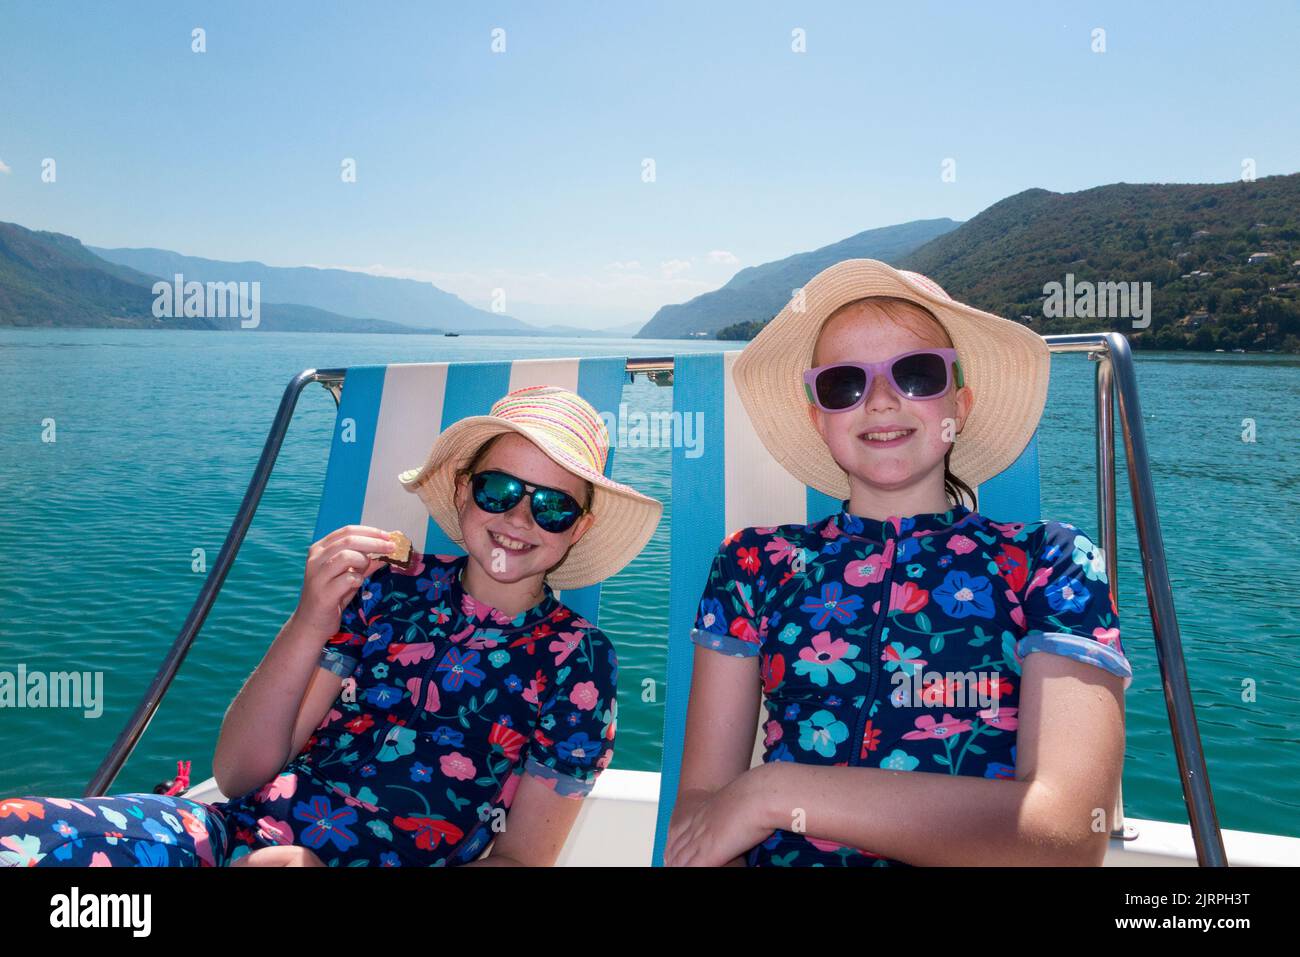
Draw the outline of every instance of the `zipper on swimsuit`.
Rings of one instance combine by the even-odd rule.
[[[891,607],[893,573],[897,564],[898,544],[896,538],[894,555],[887,571],[880,603],[881,607],[873,629],[869,646],[870,678],[868,689],[855,726],[850,757],[849,766],[857,766],[862,759],[863,736],[868,715],[875,702],[880,674],[880,636]]]

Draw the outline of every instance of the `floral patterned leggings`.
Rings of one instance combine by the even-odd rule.
[[[0,866],[166,866],[181,867],[224,866],[230,863],[230,851],[248,852],[243,844],[230,845],[225,814],[211,805],[183,797],[149,793],[129,793],[110,796],[73,799],[42,797],[19,797],[0,800]]]

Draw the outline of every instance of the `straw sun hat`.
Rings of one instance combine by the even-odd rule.
[[[890,296],[908,300],[932,312],[947,332],[959,357],[965,383],[974,392],[974,405],[954,445],[949,462],[953,474],[974,488],[1004,470],[1016,460],[1034,433],[1046,402],[1051,355],[1045,339],[1024,326],[955,301],[936,283],[919,273],[897,270],[875,259],[850,259],[832,265],[816,275],[744,349],[733,365],[734,382],[762,443],[779,463],[804,483],[841,500],[851,497],[848,478],[809,419],[802,375],[811,366],[817,336],[832,312],[847,303],[867,296]]]
[[[662,512],[662,503],[604,476],[609,446],[609,430],[595,409],[579,395],[558,386],[532,386],[508,393],[492,405],[489,414],[464,418],[439,433],[423,467],[402,472],[398,479],[407,490],[419,495],[437,524],[457,544],[464,545],[454,498],[456,472],[466,467],[483,444],[498,435],[511,431],[527,438],[560,467],[593,484],[590,509],[596,521],[545,579],[552,587],[563,590],[588,586],[612,576],[639,554],[655,530]]]

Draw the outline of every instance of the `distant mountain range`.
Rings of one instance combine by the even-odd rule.
[[[452,332],[494,335],[576,337],[631,336],[635,328],[621,327],[601,331],[558,325],[537,326],[474,307],[429,283],[332,269],[270,267],[258,262],[233,263],[193,257],[161,249],[106,249],[85,246],[74,237],[52,232],[34,231],[13,223],[0,223],[0,326],[163,328],[224,330],[241,329],[240,317],[184,316],[179,306],[161,318],[154,315],[156,282],[173,284],[178,273],[186,283],[261,283],[258,331],[426,333]]]
[[[1115,184],[1064,194],[1033,188],[998,202],[953,231],[906,256],[897,265],[932,276],[953,296],[987,311],[1024,321],[1041,334],[1112,330],[1126,334],[1138,348],[1234,349],[1300,351],[1300,174],[1221,184]],[[1074,285],[1119,282],[1151,283],[1150,327],[1136,329],[1131,318],[1046,317],[1044,307],[1044,285],[1065,282],[1068,273]]]
[[[57,233],[35,232],[14,224],[0,223],[0,318],[6,325],[27,326],[71,325],[134,326],[142,324],[142,316],[151,318],[152,279],[131,269],[109,264],[92,254],[77,239]],[[213,328],[207,321],[181,320],[177,328]]]
[[[898,257],[872,256],[931,277],[955,298],[992,313],[1024,323],[1043,335],[1113,329],[1127,335],[1136,348],[1300,351],[1300,173],[1225,184],[1116,184],[1065,194],[1033,188],[1002,200],[965,222]],[[1151,283],[1149,326],[1135,326],[1133,315],[1048,315],[1044,305],[1048,283],[1068,283],[1077,288],[1112,283]],[[751,339],[789,299],[756,302],[749,317],[716,331],[716,338]]]
[[[636,336],[640,338],[713,337],[720,329],[740,322],[770,319],[790,300],[793,291],[829,265],[847,258],[872,258],[892,263],[934,239],[956,229],[959,224],[950,218],[917,221],[869,230],[810,252],[799,253],[774,262],[742,269],[724,286],[687,302],[661,307]]]
[[[661,309],[635,334],[640,338],[752,338],[815,273],[844,258],[875,258],[926,274],[963,302],[1028,325],[1042,334],[1106,330],[1122,331],[1138,348],[1243,349],[1300,352],[1300,174],[1222,184],[1116,184],[1065,194],[1034,188],[999,201],[964,223],[938,218],[869,230],[822,248],[741,270],[719,289]],[[0,223],[0,325],[238,329],[239,319],[154,318],[152,288],[159,278],[214,283],[259,281],[263,301],[260,329],[273,331],[432,332],[581,337],[631,334],[630,326],[601,332],[555,324],[539,326],[479,309],[428,283],[339,270],[214,261],[156,249],[96,249],[67,236]],[[1149,325],[1137,325],[1132,315],[1058,315],[1047,309],[1049,283],[1083,285],[1150,283]]]
[[[155,277],[98,258],[74,238],[56,233],[32,231],[14,224],[0,223],[0,325],[35,327],[99,327],[231,330],[240,328],[240,319],[195,317],[157,318],[153,315]],[[345,317],[297,304],[266,304],[260,309],[258,330],[291,331],[404,332],[418,331],[394,323]]]
[[[27,327],[99,327],[228,330],[241,329],[241,317],[184,316],[182,308],[163,318],[154,316],[154,286],[160,277],[100,258],[75,238],[58,233],[35,231],[10,223],[0,223],[0,325]],[[314,331],[413,333],[430,331],[373,318],[354,318],[303,304],[262,302],[256,331]],[[187,274],[186,281],[207,281]]]
[[[537,329],[511,317],[479,309],[427,282],[376,276],[347,270],[306,267],[271,267],[258,262],[227,262],[194,257],[159,249],[112,249],[86,247],[104,260],[170,281],[175,274],[182,274],[186,281],[211,282],[259,282],[263,303],[290,303],[328,311],[345,316],[362,317],[396,323],[422,331],[536,333]]]

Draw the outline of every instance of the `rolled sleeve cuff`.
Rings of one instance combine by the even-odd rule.
[[[525,772],[543,781],[560,796],[579,800],[586,797],[592,789],[599,772],[593,773],[585,780],[550,767],[530,756],[526,761],[524,767]]]
[[[693,627],[690,638],[697,644],[710,649],[732,657],[751,657],[759,654],[760,648],[758,643],[738,638],[728,634],[721,634]]]
[[[1016,644],[1016,655],[1023,660],[1027,654],[1038,651],[1045,651],[1088,663],[1124,678],[1123,688],[1127,689],[1132,681],[1132,668],[1127,658],[1119,651],[1092,638],[1062,633],[1031,632]]]
[[[334,649],[326,648],[322,652],[319,663],[320,667],[344,679],[350,677],[358,664],[358,659],[344,654]]]

